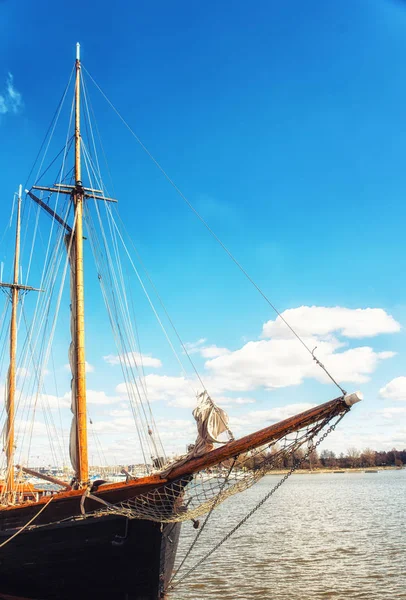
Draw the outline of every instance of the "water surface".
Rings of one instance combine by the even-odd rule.
[[[406,469],[374,473],[314,474],[292,476],[276,493],[237,533],[169,595],[168,600],[345,600],[406,600]],[[192,566],[278,482],[278,476],[267,476],[249,491],[229,499],[215,512],[182,571]],[[182,560],[196,533],[188,522],[183,528],[178,556]]]

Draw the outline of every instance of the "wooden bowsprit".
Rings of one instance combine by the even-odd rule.
[[[103,494],[103,498],[109,502],[108,506],[99,507],[101,513],[119,514],[131,519],[143,519],[167,523],[196,519],[210,511],[221,502],[230,496],[246,490],[273,469],[289,468],[296,462],[295,453],[306,444],[318,443],[317,436],[323,436],[326,429],[334,419],[339,420],[348,412],[353,404],[361,400],[361,394],[351,394],[331,401],[294,416],[237,440],[231,441],[221,447],[194,458],[184,458],[161,474],[161,484],[157,483],[155,476],[127,482],[127,486],[134,488],[134,495],[123,502],[118,501],[118,488],[114,492],[111,485],[108,494]],[[232,474],[227,476],[227,485],[224,485],[224,470],[229,469],[231,460],[235,466]],[[146,492],[138,487],[147,483],[153,484]],[[103,485],[98,492],[108,491]]]

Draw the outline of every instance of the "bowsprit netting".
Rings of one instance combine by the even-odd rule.
[[[145,519],[164,523],[185,521],[198,518],[207,513],[229,497],[249,488],[267,474],[274,470],[289,469],[302,464],[304,457],[326,433],[328,425],[332,430],[347,410],[343,409],[342,413],[337,415],[336,410],[303,427],[297,427],[266,445],[223,462],[212,469],[184,476],[142,495],[137,496],[125,502],[115,505],[105,505],[100,512],[119,514],[131,519]]]

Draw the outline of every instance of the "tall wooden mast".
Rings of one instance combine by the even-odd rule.
[[[15,488],[14,475],[14,454],[15,442],[14,438],[15,416],[15,402],[16,368],[17,336],[17,309],[19,297],[19,288],[18,284],[20,249],[20,234],[21,212],[21,185],[19,188],[17,204],[17,216],[13,284],[11,288],[11,302],[12,306],[10,328],[10,362],[8,374],[7,399],[6,448],[7,465],[6,488],[7,492],[12,496]]]
[[[75,101],[75,186],[73,192],[75,222],[72,242],[74,249],[74,275],[73,304],[75,328],[74,337],[76,371],[75,375],[77,440],[78,450],[77,454],[78,458],[77,477],[80,484],[85,484],[88,480],[88,456],[87,433],[86,388],[85,357],[84,308],[83,244],[83,211],[84,191],[81,179],[81,146],[80,123],[80,78],[81,74],[80,53],[80,45],[77,43],[76,66]]]
[[[83,186],[81,176],[81,146],[82,140],[80,130],[80,94],[81,76],[80,45],[77,43],[76,62],[75,99],[75,162],[74,169],[75,181],[74,185],[58,183],[51,187],[34,185],[30,190],[26,190],[27,195],[67,230],[68,247],[70,251],[71,277],[71,290],[73,358],[72,362],[73,380],[73,397],[72,408],[75,419],[75,437],[74,446],[75,452],[71,453],[71,458],[75,471],[76,480],[79,487],[86,485],[88,481],[88,458],[86,393],[84,311],[83,239],[83,206],[85,199],[91,198],[102,201],[116,202],[115,199],[105,197],[103,191]],[[37,190],[69,195],[72,199],[74,207],[74,223],[73,228],[48,205],[34,194],[31,190]]]

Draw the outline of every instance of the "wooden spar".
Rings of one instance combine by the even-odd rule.
[[[55,184],[55,187],[33,186],[32,189],[51,192],[52,193],[61,193],[71,195],[75,190],[77,186],[64,185],[62,188],[62,184]],[[82,186],[81,190],[83,193],[84,198],[92,198],[96,200],[100,200],[115,203],[117,203],[117,199],[96,195],[99,194],[103,194],[103,190],[96,190],[91,188],[87,188]],[[58,220],[56,214],[45,204],[43,208]],[[41,203],[34,197],[33,199],[39,204]]]
[[[28,286],[17,284],[10,284],[2,282],[0,282],[0,287],[4,287],[5,288],[22,290],[29,291],[34,291],[43,292],[44,290],[38,288],[34,288],[30,286]]]
[[[10,362],[8,376],[7,404],[6,443],[7,473],[6,478],[6,490],[11,496],[15,491],[14,473],[14,453],[15,401],[16,369],[17,333],[17,311],[19,295],[18,279],[19,273],[20,243],[21,200],[21,185],[18,192],[17,210],[17,216],[14,267],[13,286],[11,289],[11,296],[12,304],[10,328]]]
[[[30,190],[26,190],[26,192],[30,198],[40,206],[49,214],[71,234],[72,230],[70,226],[53,210],[45,203],[31,192]],[[38,188],[33,188],[36,189]]]
[[[67,483],[54,477],[40,473],[36,471],[29,468],[17,465],[16,467],[21,470],[25,473],[41,479],[55,484],[60,486],[66,489],[67,490],[72,490],[71,486]]]
[[[169,480],[177,479],[183,476],[191,474],[213,466],[233,457],[271,442],[273,440],[278,439],[289,433],[311,424],[329,415],[334,416],[348,411],[349,407],[344,398],[340,397],[309,410],[284,420],[259,431],[255,432],[237,440],[229,442],[223,446],[199,457],[193,458],[178,466],[175,465],[171,470],[165,472],[164,477]]]
[[[80,58],[80,47],[77,43],[75,98],[75,188],[73,194],[75,217],[74,237],[73,241],[75,252],[73,303],[75,326],[75,338],[74,342],[76,371],[75,376],[75,385],[76,399],[75,403],[76,413],[77,441],[77,471],[76,476],[80,485],[85,485],[89,480],[88,465],[87,427],[86,394],[85,351],[84,316],[84,287],[83,264],[83,206],[84,192],[81,179],[81,147],[80,124],[80,75],[81,71]]]

